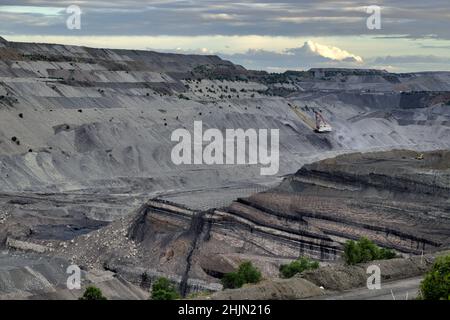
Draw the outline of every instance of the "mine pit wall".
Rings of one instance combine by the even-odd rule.
[[[154,200],[149,202],[140,209],[137,217],[128,232],[128,237],[136,241],[145,244],[145,232],[148,228],[149,219],[148,215],[152,215],[152,219],[160,219],[167,222],[172,226],[177,225],[184,230],[180,237],[187,237],[190,246],[185,258],[184,270],[182,274],[169,276],[171,280],[179,285],[180,291],[183,296],[199,291],[215,291],[220,290],[219,278],[214,281],[213,275],[218,275],[222,273],[212,269],[199,269],[199,256],[209,255],[208,248],[215,248],[218,253],[241,253],[243,248],[251,261],[251,254],[280,259],[296,259],[301,255],[305,255],[321,261],[331,261],[338,258],[341,250],[325,239],[314,238],[258,224],[231,213],[217,210],[210,210],[206,212],[194,212],[166,201]],[[163,275],[152,269],[143,270],[127,269],[123,266],[113,263],[107,268],[119,273],[129,281],[133,283],[144,287],[150,285],[141,282],[145,271],[147,280],[151,282]],[[198,270],[202,270],[210,281],[201,280],[204,276],[199,277]]]
[[[366,237],[370,239],[379,246],[394,249],[401,253],[414,254],[420,254],[423,252],[433,252],[440,249],[441,243],[436,242],[426,238],[420,237],[392,228],[365,223],[360,223],[354,220],[344,218],[340,218],[336,213],[324,214],[313,212],[303,211],[296,211],[298,215],[303,217],[309,224],[322,232],[333,241],[334,245],[340,247],[348,240],[358,240],[362,237]]]
[[[267,209],[260,206],[246,199],[239,199],[235,202],[246,206],[239,209],[233,209],[233,205],[227,209],[227,213],[220,213],[236,220],[249,227],[251,233],[260,233],[262,238],[269,236],[277,239],[274,241],[282,241],[286,245],[294,248],[294,254],[288,256],[294,259],[301,255],[306,255],[323,261],[330,260],[335,260],[341,250],[340,246],[335,244],[327,235],[319,232],[315,232],[308,226],[308,222],[304,220],[301,215],[290,215]],[[259,214],[254,217],[250,217],[242,211],[246,207],[256,209]],[[268,244],[270,253],[278,253],[278,250],[270,250],[270,244]],[[276,218],[276,222],[271,220],[267,221],[268,218]]]
[[[419,176],[421,177],[420,181],[408,179],[400,177],[390,176],[384,174],[370,173],[366,175],[362,174],[357,175],[334,171],[331,173],[313,169],[312,170],[307,166],[300,169],[295,175],[298,176],[310,178],[321,181],[328,181],[334,183],[344,183],[348,185],[352,185],[359,188],[363,187],[373,187],[384,190],[387,189],[391,191],[406,193],[413,193],[419,195],[430,195],[444,197],[448,196],[450,193],[450,189],[448,186],[436,184],[437,181],[436,176]]]
[[[322,260],[335,260],[341,248],[333,245],[332,241],[327,237],[322,235],[305,232],[301,230],[296,230],[280,229],[246,219],[234,213],[217,210],[213,210],[203,213],[197,213],[177,206],[166,201],[156,200],[147,203],[140,213],[130,229],[128,237],[139,242],[144,240],[141,233],[145,229],[141,226],[146,223],[146,217],[149,212],[153,215],[161,215],[165,218],[170,217],[185,229],[189,235],[195,235],[193,242],[201,241],[206,242],[216,238],[223,240],[228,238],[229,242],[225,241],[238,249],[246,240],[251,239],[250,243],[257,244],[255,248],[259,248],[263,253],[281,257],[296,258],[303,252]],[[201,239],[197,238],[204,232],[205,232]],[[286,218],[280,215],[280,217],[289,222]]]
[[[441,158],[435,153],[427,153],[424,160],[413,160],[417,153],[411,152],[403,151],[403,160],[386,160],[386,163],[398,164],[398,162],[410,161],[411,165],[403,164],[403,168],[393,170],[382,166],[370,169],[372,163],[377,163],[376,157],[367,162],[368,168],[345,162],[345,159],[328,160],[305,166],[294,175],[286,179],[271,197],[273,204],[263,199],[262,205],[277,208],[276,200],[277,192],[283,195],[283,201],[291,204],[290,210],[296,212],[305,220],[339,243],[349,239],[355,240],[363,236],[368,237],[380,246],[392,248],[400,252],[411,254],[439,251],[448,240],[446,220],[448,209],[447,199],[450,192],[448,181],[448,174],[430,174],[430,170],[436,166],[444,170],[445,165],[435,159],[446,159],[444,154]],[[373,213],[380,219],[394,219],[392,224],[378,223],[376,219],[369,218]],[[307,201],[314,201],[323,205],[312,206]],[[367,198],[367,204],[357,199],[361,196]],[[353,212],[361,214],[361,221]],[[410,223],[418,224],[414,229]],[[442,226],[438,226],[438,221],[442,221]],[[300,198],[299,193],[307,194]],[[389,177],[388,170],[393,171]],[[311,196],[320,193],[317,197]],[[358,159],[358,154],[353,155]],[[343,206],[338,206],[341,201]]]
[[[416,254],[421,254],[424,250],[425,252],[439,250],[440,244],[430,240],[418,237],[393,229],[366,224],[361,224],[344,219],[334,218],[324,215],[313,214],[302,212],[301,215],[310,216],[308,220],[310,223],[318,227],[326,234],[334,238],[337,237],[343,240],[338,241],[344,243],[347,240],[358,240],[362,237],[368,237],[379,246],[391,248],[403,253]]]
[[[415,254],[421,254],[421,252],[433,252],[440,249],[442,243],[434,240],[443,238],[439,236],[435,239],[421,234],[414,234],[403,221],[392,226],[388,225],[377,224],[377,220],[370,219],[366,222],[358,221],[358,214],[342,215],[342,210],[354,211],[356,209],[351,207],[352,202],[342,208],[333,209],[332,205],[335,201],[332,195],[330,200],[326,198],[298,198],[296,193],[284,193],[279,203],[292,203],[287,208],[285,205],[277,206],[276,199],[282,194],[268,192],[264,195],[255,196],[248,199],[239,199],[227,210],[238,216],[246,215],[245,208],[255,208],[259,213],[257,220],[259,224],[264,225],[265,219],[263,212],[273,217],[287,220],[293,228],[289,233],[305,235],[310,238],[323,239],[322,248],[327,246],[341,249],[346,240],[356,240],[362,237],[367,237],[382,247],[393,248],[402,253]],[[413,215],[420,215],[422,206],[417,208],[412,209],[408,208],[397,208],[398,214]],[[378,210],[385,210],[379,203],[375,203],[376,210],[372,210],[375,215]],[[275,223],[278,230],[286,231],[286,225]],[[311,200],[315,203],[324,202],[322,206],[310,205]],[[359,213],[370,215],[363,207]],[[296,176],[288,179],[297,183]],[[302,224],[295,224],[299,220],[305,222]],[[236,202],[247,206],[236,206]],[[341,201],[349,201],[344,196]],[[271,227],[274,228],[274,223],[272,222]],[[394,207],[388,210],[396,210]]]
[[[374,110],[399,109],[410,109],[425,108],[430,106],[433,100],[437,99],[441,96],[445,96],[448,92],[435,92],[431,91],[413,92],[395,92],[373,93],[347,92],[337,91],[337,95],[341,101],[349,105],[364,106],[368,107]]]
[[[339,252],[339,248],[333,246],[328,239],[311,234],[299,232],[296,230],[280,230],[276,226],[270,227],[255,221],[251,221],[236,214],[228,212],[215,210],[213,215],[209,217],[213,220],[211,229],[212,237],[216,237],[225,242],[229,243],[237,249],[244,243],[250,247],[250,251],[255,251],[261,254],[283,258],[291,258],[296,259],[299,255],[304,254],[308,255],[317,259],[328,260],[334,260]]]
[[[339,256],[340,248],[334,245],[330,239],[324,236],[303,232],[300,230],[279,229],[275,226],[270,226],[246,219],[236,214],[224,211],[216,210],[209,211],[203,214],[194,214],[184,209],[180,209],[173,205],[162,204],[155,201],[152,201],[148,208],[153,214],[160,214],[169,216],[186,222],[190,221],[189,228],[189,232],[192,238],[193,247],[197,245],[198,241],[202,241],[202,246],[206,245],[210,241],[229,245],[228,250],[237,251],[244,245],[250,248],[249,250],[260,254],[283,258],[297,258],[300,254],[305,254],[320,260],[334,260]],[[199,237],[203,232],[203,237]],[[285,217],[280,217],[285,219],[289,222]]]
[[[142,206],[135,220],[129,229],[128,237],[140,243],[145,244],[147,233],[150,229],[151,219],[164,221],[173,227],[177,227],[183,230],[178,237],[186,239],[189,244],[187,254],[183,257],[184,265],[179,267],[183,269],[180,275],[171,275],[169,276],[165,273],[161,273],[151,269],[142,270],[142,272],[132,269],[125,269],[120,264],[110,268],[126,277],[128,281],[144,287],[150,287],[152,282],[163,276],[167,277],[179,287],[180,294],[184,297],[191,293],[207,291],[216,291],[221,290],[222,286],[217,282],[208,282],[192,277],[191,272],[193,257],[198,249],[199,242],[206,238],[205,231],[209,233],[209,229],[206,225],[208,221],[204,217],[205,213],[201,212],[195,212],[167,201],[163,200],[153,200]],[[143,273],[148,280],[143,283]]]
[[[189,210],[167,202],[151,201],[151,211],[160,215],[169,216],[189,231],[192,241],[190,255],[196,250],[197,244],[201,243],[201,247],[208,246],[208,241],[227,243],[228,247],[223,249],[223,253],[237,251],[245,244],[248,251],[256,254],[294,259],[301,255],[306,255],[322,261],[331,261],[339,258],[342,250],[342,243],[349,239],[356,240],[363,236],[367,236],[380,246],[393,248],[400,252],[412,254],[421,254],[422,251],[431,252],[439,249],[440,243],[392,228],[357,222],[336,216],[303,210],[290,213],[280,212],[266,208],[246,199],[240,199],[235,202],[242,207],[232,207],[222,210],[213,210],[199,215]],[[256,216],[250,216],[245,211],[245,206],[255,211]],[[186,269],[184,283],[190,268],[190,256],[187,261],[189,265]],[[280,222],[267,221],[269,217],[276,217]],[[210,275],[215,274],[215,270],[203,269]],[[316,232],[311,231],[308,225],[316,228]]]
[[[160,214],[166,219],[174,218],[172,224],[181,226],[184,228],[188,227],[191,220],[194,215],[193,211],[177,206],[167,201],[161,200],[153,200],[155,201],[150,201],[143,205],[138,209],[136,218],[130,227],[128,232],[127,237],[138,242],[143,242],[147,236],[146,232],[148,229],[148,214],[156,215]]]

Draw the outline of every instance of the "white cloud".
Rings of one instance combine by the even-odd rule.
[[[352,62],[363,63],[363,59],[359,56],[337,47],[324,45],[313,41],[309,40],[301,48],[297,49],[290,50],[291,52],[300,50],[307,54],[315,55],[323,57],[331,60],[338,61],[343,61]]]
[[[313,22],[323,22],[342,23],[357,22],[364,21],[367,19],[364,17],[341,17],[321,16],[318,16],[314,17],[277,17],[273,19],[274,21],[287,22],[300,24],[304,23]]]
[[[206,20],[221,20],[226,21],[231,20],[235,20],[235,16],[230,14],[224,13],[211,14],[213,13],[209,14],[202,14],[202,18]]]
[[[287,49],[277,52],[269,50],[251,49],[244,53],[238,53],[229,55],[219,54],[223,57],[237,63],[253,69],[263,69],[272,71],[277,69],[282,70],[290,69],[295,70],[308,69],[314,67],[339,67],[358,68],[366,66],[361,56],[353,54],[347,51],[337,47],[325,45],[314,41],[308,40],[300,47]]]
[[[40,6],[17,6],[5,5],[1,5],[0,8],[0,12],[12,13],[23,14],[36,14],[48,16],[57,15],[59,15],[63,13],[65,9],[64,7],[60,7]]]

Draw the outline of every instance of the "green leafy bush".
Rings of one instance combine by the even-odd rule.
[[[161,277],[152,285],[152,300],[173,300],[180,299],[180,296],[175,287],[167,278]]]
[[[279,269],[282,277],[285,278],[290,278],[294,276],[294,275],[302,272],[306,270],[316,269],[319,267],[319,263],[310,259],[306,257],[301,257],[296,260],[286,265],[281,265]]]
[[[420,298],[426,300],[450,300],[450,255],[445,256],[437,258],[430,271],[426,275],[420,286]]]
[[[82,297],[79,298],[79,300],[107,300],[107,298],[103,296],[102,292],[99,288],[92,286],[88,286],[90,287],[87,287]]]
[[[221,280],[224,289],[231,288],[231,289],[238,288],[242,287],[245,283],[245,281],[243,277],[237,272],[233,272],[225,274]]]
[[[356,241],[350,240],[351,241],[347,241],[344,245],[344,258],[346,263],[352,265],[350,264],[355,264],[361,261],[361,250]]]
[[[262,276],[259,270],[253,266],[251,262],[244,262],[238,268],[237,272],[226,273],[222,279],[222,284],[224,289],[229,288],[238,288],[242,287],[245,283],[257,283],[261,280]]]
[[[376,245],[370,240],[364,237],[357,241],[350,240],[345,243],[344,248],[344,258],[347,264],[353,265],[354,264],[366,262],[374,260],[387,259],[391,259],[397,256],[393,250],[389,249],[381,248]]]
[[[397,257],[397,255],[393,250],[384,248],[381,248],[380,251],[380,258],[378,259],[392,259]]]
[[[258,283],[261,279],[262,277],[260,272],[257,268],[253,266],[251,262],[245,262],[240,265],[240,266],[237,272],[243,276],[246,283]]]

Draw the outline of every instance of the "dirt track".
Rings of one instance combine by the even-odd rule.
[[[418,297],[420,284],[423,279],[422,277],[416,277],[397,281],[383,283],[381,289],[377,290],[370,290],[366,288],[355,289],[350,291],[336,294],[332,294],[320,297],[311,298],[317,300],[413,300]]]

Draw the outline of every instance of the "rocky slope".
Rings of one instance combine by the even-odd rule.
[[[260,269],[266,278],[277,278],[279,266],[301,256],[308,256],[326,263],[339,262],[345,240],[367,237],[382,247],[392,248],[400,254],[408,256],[440,251],[450,246],[450,203],[448,197],[450,182],[449,152],[437,151],[420,154],[416,152],[398,150],[396,151],[345,155],[304,166],[295,174],[288,177],[278,186],[245,198],[240,198],[228,206],[204,211],[193,210],[178,204],[159,199],[149,201],[134,213],[99,230],[77,238],[55,249],[54,253],[71,259],[88,269],[105,267],[120,274],[136,284],[140,283],[144,274],[149,278],[153,279],[165,274],[180,285],[182,293],[207,290],[214,291],[220,289],[220,279],[225,273],[233,271],[241,262],[250,260]]]
[[[27,299],[48,300],[77,299],[82,296],[84,290],[87,286],[94,285],[102,290],[105,297],[115,300],[127,300],[146,299],[149,297],[149,293],[119,277],[110,272],[99,270],[82,271],[82,278],[81,289],[69,290],[66,285],[68,275],[66,271],[69,264],[66,260],[45,255],[39,255],[35,253],[7,252],[0,252],[0,300],[18,300]]]
[[[310,228],[318,231],[317,233],[329,238],[335,246],[348,239],[357,239],[363,236],[370,238],[381,246],[394,248],[400,252],[418,254],[422,252],[433,251],[450,244],[449,214],[450,210],[448,195],[450,191],[450,160],[448,151],[438,151],[421,154],[410,151],[395,150],[387,152],[356,154],[345,155],[306,165],[295,174],[284,180],[279,187],[254,195],[247,199],[241,199],[231,205],[227,210],[243,215],[253,214],[283,217],[288,216],[292,220],[299,219]],[[295,226],[292,222],[287,225]]]

